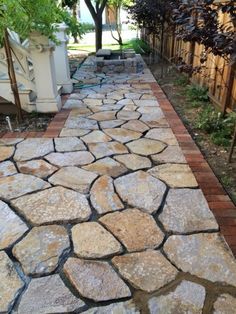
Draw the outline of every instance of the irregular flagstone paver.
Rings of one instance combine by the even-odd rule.
[[[66,109],[79,108],[77,107],[83,106],[83,102],[81,100],[77,99],[68,99],[64,105],[63,108]]]
[[[78,224],[72,228],[72,239],[74,247],[74,251],[77,256],[84,258],[93,258],[93,259],[106,257],[121,253],[122,251],[122,247],[120,243],[103,227],[99,223],[95,222],[90,222],[86,223]]]
[[[165,149],[167,145],[159,141],[145,138],[142,138],[127,144],[126,143],[127,146],[133,153],[142,155],[146,156],[159,153]]]
[[[98,129],[98,126],[97,121],[83,117],[69,117],[66,122],[65,124],[65,128],[72,129],[78,129],[93,130]]]
[[[116,140],[122,143],[125,143],[130,141],[133,140],[140,138],[142,135],[142,133],[126,129],[122,128],[117,128],[113,129],[104,129],[104,132],[111,137]]]
[[[218,225],[213,214],[210,210],[205,198],[201,190],[193,189],[171,189],[168,194],[165,205],[163,211],[159,217],[159,219],[162,223],[167,231],[170,231],[180,233],[185,233],[197,231],[210,230],[218,230]]]
[[[109,176],[102,176],[95,182],[91,189],[90,194],[90,199],[93,206],[99,214],[103,214],[105,213],[114,211],[119,210],[124,208],[123,204],[114,190],[113,181]]]
[[[24,285],[24,284],[14,267],[14,265],[6,253],[2,251],[0,254],[0,307],[0,312],[3,313],[10,313],[10,310],[15,298],[17,297]]]
[[[100,106],[102,105],[102,99],[85,98],[84,100],[83,98],[83,102],[87,105],[91,105]]]
[[[60,134],[60,137],[70,137],[79,136],[83,136],[89,133],[90,131],[91,130],[87,130],[76,128],[77,129],[69,128],[63,128]]]
[[[180,147],[178,146],[168,146],[164,151],[158,154],[150,156],[152,157],[150,158],[154,161],[152,162],[161,163],[187,163],[182,151]]]
[[[106,262],[84,260],[73,258],[69,258],[64,266],[64,271],[66,275],[73,285],[79,292],[82,296],[93,300],[97,302],[123,298],[132,296],[128,287],[119,277],[110,265]]]
[[[92,114],[92,112],[89,108],[85,107],[80,107],[82,108],[78,108],[71,110],[70,115],[69,113],[69,118],[72,117],[77,117],[81,116],[84,117],[88,116]]]
[[[28,229],[27,225],[13,212],[7,204],[1,201],[0,202],[0,250],[7,248],[20,238]]]
[[[87,311],[83,312],[83,314],[140,314],[139,310],[136,309],[135,305],[132,300],[131,301],[116,303],[106,306],[97,307],[90,309]]]
[[[29,138],[18,144],[17,143],[16,150],[14,156],[14,160],[19,161],[26,161],[31,159],[36,158],[42,157],[54,151],[53,143],[52,139],[42,138]]]
[[[49,226],[45,226],[35,227],[25,236],[23,240],[16,244],[13,249],[13,254],[18,260],[23,268],[25,274],[30,275],[43,275],[48,274],[55,270],[58,265],[59,259],[65,250],[69,248],[70,244],[69,237],[66,230],[63,226],[51,225]]]
[[[116,119],[116,111],[106,111],[102,112],[99,112],[94,114],[88,117],[91,119],[98,121],[104,121]]]
[[[16,174],[14,175],[0,178],[0,197],[5,200],[9,200],[15,198],[16,198],[25,194],[39,190],[45,189],[51,186],[50,184],[45,181],[41,179],[31,175],[20,174]]]
[[[175,138],[174,134],[170,128],[156,128],[158,129],[153,129],[148,132],[145,137],[148,138],[162,141],[169,145],[178,145],[178,143],[176,137]]]
[[[147,124],[150,128],[161,127],[169,127],[169,125],[167,121],[164,116],[163,111],[162,113],[161,108],[159,112],[144,114],[143,113],[140,119],[142,121]]]
[[[148,107],[152,107],[159,106],[159,104],[157,100],[153,100],[147,99],[149,100],[134,100],[135,105],[139,106],[137,107],[143,107],[141,106]]]
[[[70,95],[69,99],[77,99],[81,100],[85,98],[86,98],[87,95],[82,94],[78,93],[74,93],[70,94]]]
[[[142,212],[137,209],[128,209],[124,211],[107,214],[98,220],[121,241],[125,246],[129,252],[133,252],[150,248],[155,248],[159,246],[163,240],[164,235],[160,229],[151,215]]]
[[[96,130],[81,138],[84,142],[88,144],[93,143],[101,143],[108,142],[112,140],[113,139],[102,132],[103,131],[97,130],[96,132]]]
[[[171,187],[174,188],[191,187],[195,187],[199,186],[189,166],[184,164],[171,164],[167,163],[169,164],[165,164],[157,166],[153,168],[148,171],[151,175],[163,181]]]
[[[150,114],[148,115],[157,114],[161,114],[161,112],[160,108],[156,106],[155,107],[149,106],[151,107],[140,107],[136,110],[142,114]]]
[[[89,164],[94,161],[94,158],[90,152],[84,151],[80,151],[78,152],[58,153],[52,153],[44,157],[50,162],[50,163],[59,167],[70,166],[80,166],[84,165]]]
[[[125,155],[114,156],[114,159],[123,164],[129,169],[134,170],[134,171],[137,170],[141,169],[150,168],[152,165],[151,161],[146,157],[141,156],[134,154],[123,154]]]
[[[127,105],[124,107],[123,108],[122,112],[127,111],[131,112],[136,110],[138,107],[133,104],[134,105],[129,104],[131,105]]]
[[[49,178],[49,182],[54,185],[59,185],[73,189],[81,193],[88,193],[89,191],[90,186],[95,179],[97,178],[97,174],[81,169],[77,167],[65,167],[63,168],[62,168],[52,176]]]
[[[124,108],[124,109],[118,112],[117,117],[118,119],[125,120],[136,120],[142,115],[139,113],[134,111],[130,111]]]
[[[118,120],[112,120],[99,122],[100,125],[102,129],[113,128],[118,127],[125,123],[125,121],[124,120],[120,120],[116,119]]]
[[[38,225],[48,223],[59,223],[87,221],[91,214],[91,210],[87,200],[85,196],[77,192],[69,190],[65,188],[61,187],[54,187],[52,188],[19,198],[11,202],[18,212],[24,216],[29,221],[34,225]]]
[[[149,213],[153,213],[157,211],[161,204],[166,190],[165,184],[157,179],[151,176],[147,173],[143,171],[139,171],[119,178],[114,181],[115,187],[117,192],[123,201],[128,203],[130,205],[141,209]]]
[[[40,178],[45,178],[54,173],[58,168],[54,166],[43,160],[32,160],[30,161],[22,162],[18,162],[17,165],[18,168],[21,173],[33,175]]]
[[[138,93],[126,93],[125,96],[126,99],[139,100],[141,98],[142,94]]]
[[[0,165],[0,177],[3,177],[11,175],[18,173],[17,172],[15,165],[10,161],[4,161],[6,162],[1,162]]]
[[[0,146],[10,146],[18,144],[18,143],[23,141],[25,139],[23,138],[1,138],[0,141]]]
[[[94,172],[100,175],[107,175],[113,177],[117,177],[127,172],[127,168],[111,158],[107,157],[99,160],[87,166],[83,167],[83,169]]]
[[[118,105],[134,105],[134,103],[132,99],[126,99],[128,98],[124,99],[123,99],[117,102]]]
[[[221,236],[217,233],[202,233],[204,234],[185,235],[176,235],[169,237],[164,246],[164,250],[168,257],[176,266],[184,271],[213,282],[222,282],[231,285],[236,286],[236,262],[234,257]]]
[[[154,95],[144,94],[141,98],[141,100],[156,100],[156,97]]]
[[[57,152],[68,152],[77,151],[86,150],[86,148],[82,141],[79,139],[75,137],[67,137],[65,138],[56,138],[54,139],[55,143],[55,147]]]
[[[214,314],[235,314],[236,312],[236,298],[228,294],[223,294],[219,296],[214,304]]]
[[[184,280],[177,287],[174,291],[167,294],[156,297],[151,298],[148,303],[150,314],[171,314],[182,313],[201,314],[203,310],[206,292],[204,287],[198,284]]]
[[[14,154],[15,148],[10,146],[0,146],[0,162],[5,160],[9,158],[12,158],[10,157]]]
[[[115,154],[123,154],[128,153],[126,146],[118,142],[116,142],[112,141],[114,142],[96,143],[92,143],[88,145],[91,152],[96,158],[99,158],[111,156]]]
[[[139,132],[143,132],[142,133],[150,129],[149,128],[146,124],[145,124],[142,122],[138,120],[132,120],[130,121],[129,121],[123,125],[122,124],[122,128],[123,128]]]
[[[117,256],[112,259],[112,262],[118,270],[122,277],[126,280],[133,286],[138,289],[148,292],[148,293],[153,292],[159,289],[175,279],[175,278],[178,273],[177,269],[158,251],[146,250],[148,251],[138,253],[134,253],[121,256]]]
[[[32,279],[26,291],[23,295],[18,308],[17,311],[18,314],[31,314],[35,313],[39,314],[58,313],[70,313],[83,308],[85,304],[82,300],[74,296],[70,291],[64,284],[59,275],[54,275],[48,276],[41,278]]]

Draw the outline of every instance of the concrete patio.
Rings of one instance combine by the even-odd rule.
[[[43,313],[129,313],[173,314],[180,313],[205,313],[236,314],[236,261],[230,249],[220,233],[218,224],[184,154],[163,110],[160,106],[158,94],[153,87],[157,83],[146,66],[142,74],[117,74],[97,75],[91,71],[92,61],[89,57],[76,74],[76,78],[85,84],[83,88],[70,95],[63,107],[70,111],[58,138],[50,138],[50,130],[45,138],[0,138],[0,313],[38,314]],[[201,160],[195,159],[200,164]]]

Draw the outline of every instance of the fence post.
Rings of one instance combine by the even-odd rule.
[[[73,85],[71,80],[70,78],[69,59],[68,61],[67,47],[68,39],[66,34],[66,30],[68,27],[63,23],[62,23],[58,25],[58,30],[55,34],[60,43],[60,44],[55,47],[54,56],[55,67],[56,73],[56,77],[57,85],[61,85],[62,87],[62,92],[65,93],[71,93],[73,89]]]
[[[47,37],[42,35],[38,32],[34,32],[30,34],[29,43],[29,49],[33,64],[35,79],[36,88],[37,94],[36,104],[36,108],[38,112],[56,112],[60,110],[62,105],[60,96],[57,89],[55,70],[55,66],[53,56],[53,50],[55,49],[55,45],[51,43]]]

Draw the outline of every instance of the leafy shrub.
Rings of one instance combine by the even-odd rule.
[[[95,30],[95,25],[91,23],[82,23],[80,24],[82,29],[84,33],[94,32]]]
[[[180,75],[179,74],[178,79],[176,79],[174,83],[175,83],[175,85],[184,87],[188,85],[189,81],[188,77],[185,75]]]
[[[233,135],[234,128],[236,121],[236,113],[231,113],[224,115],[218,111],[209,104],[204,108],[200,112],[198,118],[196,122],[196,127],[207,132],[210,136],[213,143],[217,145],[226,147],[229,146]]]
[[[189,100],[196,101],[200,101],[207,102],[209,100],[208,95],[208,88],[203,87],[196,85],[191,85],[187,86],[187,97]]]

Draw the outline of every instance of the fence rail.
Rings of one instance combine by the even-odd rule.
[[[236,111],[236,77],[235,72],[229,64],[221,57],[215,56],[212,54],[208,54],[207,59],[200,73],[197,73],[192,76],[192,82],[209,88],[209,96],[211,99],[223,112],[228,111]],[[181,59],[188,64],[192,64],[194,66],[200,66],[200,59],[203,52],[204,54],[204,47],[201,45],[188,43],[178,39],[177,41],[174,31],[172,34],[168,33],[164,34],[164,42],[163,53],[164,57],[172,63],[176,63],[176,61]],[[141,33],[142,38],[157,52],[160,52],[160,40],[153,35],[148,34],[147,30],[143,29]]]

